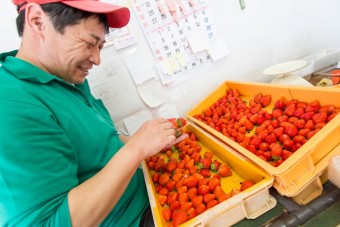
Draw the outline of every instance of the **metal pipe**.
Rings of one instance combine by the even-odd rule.
[[[273,222],[267,226],[276,227],[293,227],[302,225],[322,211],[324,210],[334,203],[340,199],[340,189],[333,185],[332,184],[332,188],[326,193],[317,198],[305,205],[301,206],[294,206],[294,210],[288,210],[288,213],[286,213],[273,220]],[[323,186],[328,187],[328,185],[326,184]],[[283,200],[280,197],[279,200]]]

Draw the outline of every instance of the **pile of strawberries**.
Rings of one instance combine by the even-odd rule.
[[[217,160],[217,159],[211,151],[202,149],[195,135],[189,131],[185,131],[189,136],[184,140],[154,156],[148,158],[146,162],[151,174],[155,189],[157,193],[157,198],[159,203],[162,208],[162,215],[168,226],[176,226],[180,225],[209,209],[235,195],[241,191],[253,185],[251,181],[244,181],[240,186],[227,193],[224,190],[221,185],[221,177],[227,177],[232,176],[232,172],[228,165]]]
[[[258,93],[247,103],[242,97],[237,89],[228,89],[225,95],[219,99],[212,105],[206,109],[201,113],[194,116],[197,119],[203,122],[255,154],[275,167],[279,165],[288,158],[340,112],[340,108],[330,105],[321,105],[319,101],[306,102],[295,99],[287,100],[284,96],[274,102],[274,107],[271,111],[267,107],[271,104],[272,100],[271,95]]]

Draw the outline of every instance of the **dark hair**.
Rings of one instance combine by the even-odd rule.
[[[54,27],[59,33],[63,34],[65,27],[74,25],[78,23],[82,20],[87,19],[92,16],[98,17],[100,23],[104,25],[106,33],[109,29],[107,22],[105,14],[100,14],[92,13],[76,9],[68,6],[61,3],[50,3],[41,5],[42,10],[49,16],[52,23]],[[18,35],[22,38],[25,21],[25,10],[22,10],[19,14],[16,20]]]

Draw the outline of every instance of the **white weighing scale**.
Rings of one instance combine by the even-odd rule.
[[[263,72],[264,75],[275,77],[271,82],[271,83],[276,84],[285,84],[301,86],[314,86],[306,80],[299,76],[293,73],[294,72],[306,66],[308,62],[305,60],[295,60],[293,61],[289,61],[274,65],[270,67],[265,69]]]

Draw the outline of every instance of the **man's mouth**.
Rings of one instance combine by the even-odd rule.
[[[79,69],[86,73],[88,73],[88,72],[91,68],[84,67],[80,66],[78,66]]]

